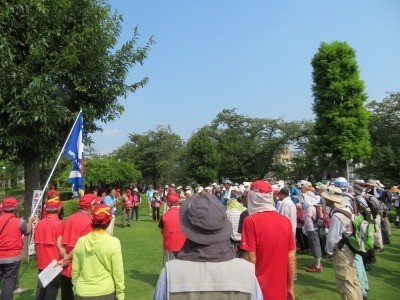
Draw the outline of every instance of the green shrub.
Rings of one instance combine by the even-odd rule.
[[[388,216],[387,216],[389,220],[390,223],[395,223],[397,215],[395,210],[391,210],[388,212]]]
[[[75,213],[79,210],[79,206],[78,205],[79,199],[75,198],[74,199],[66,201],[63,201],[64,218],[65,217],[67,217]]]
[[[23,189],[25,188],[20,188],[16,189],[9,189],[5,191],[6,196],[13,196],[20,195],[24,195],[25,190]]]
[[[59,193],[59,197],[61,201],[66,201],[72,199],[73,199],[73,192],[71,191],[60,191]]]

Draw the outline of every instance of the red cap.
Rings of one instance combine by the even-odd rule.
[[[47,193],[47,197],[50,198],[55,197],[53,196],[58,196],[59,194],[59,192],[53,189],[50,189]]]
[[[18,200],[15,198],[5,198],[2,203],[2,208],[4,212],[15,210],[18,205]]]
[[[267,181],[263,180],[258,180],[253,182],[250,188],[250,190],[261,193],[268,193],[272,192],[272,187]]]
[[[104,204],[102,204],[95,206],[95,207],[92,214],[92,220],[93,224],[100,224],[98,225],[105,224],[109,224],[112,218],[111,208],[108,206]]]
[[[171,192],[167,194],[167,198],[166,196],[168,202],[171,203],[179,203],[179,197],[175,192]]]
[[[96,196],[94,200],[94,204],[93,202],[94,205],[98,205],[103,203],[103,197],[99,196]]]
[[[93,204],[94,204],[96,196],[95,196],[92,194],[84,194],[79,201],[79,207],[82,209],[86,209],[92,205]]]
[[[56,197],[48,200],[47,199],[46,206],[45,204],[47,210],[48,209],[57,209],[61,207],[62,206],[62,202],[60,201],[59,197]]]

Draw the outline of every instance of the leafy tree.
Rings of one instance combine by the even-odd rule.
[[[3,157],[14,156],[24,164],[25,182],[25,217],[30,213],[32,190],[39,187],[39,165],[41,160],[50,157],[60,150],[79,110],[83,109],[86,134],[100,129],[95,121],[109,122],[113,120],[123,112],[123,107],[118,101],[118,97],[124,97],[129,93],[146,84],[147,78],[132,84],[125,84],[129,69],[136,64],[142,64],[147,56],[152,39],[143,47],[137,46],[138,32],[136,28],[133,32],[133,37],[116,50],[117,40],[120,34],[122,17],[119,13],[111,11],[110,5],[106,1],[90,0],[21,0],[17,1],[2,1],[0,5],[0,83],[0,141],[2,145],[1,153]],[[87,135],[86,141],[91,142]]]
[[[370,158],[364,161],[363,167],[356,171],[367,177],[374,178],[378,178],[386,183],[395,184],[397,179],[400,179],[400,142],[399,138],[400,126],[400,93],[390,93],[386,98],[379,102],[375,101],[370,102],[367,106],[370,112],[370,124],[369,129],[371,137],[371,142],[373,150]]]
[[[209,135],[208,131],[204,128],[203,128],[191,136],[186,145],[184,159],[185,170],[188,177],[193,179],[196,182],[202,184],[207,184],[211,181],[213,181],[217,178],[217,174],[219,161],[219,156],[215,142],[213,142]]]
[[[119,160],[113,157],[107,156],[96,156],[85,160],[85,183],[88,188],[91,188],[95,186],[107,187],[108,186],[122,187],[123,188],[130,185],[130,183],[135,182],[141,179],[141,175],[140,171],[136,170],[133,164],[129,162]],[[69,176],[69,171],[64,168],[64,172],[59,175],[58,180],[66,184]]]
[[[314,99],[313,110],[316,115],[314,130],[314,137],[312,141],[315,152],[321,156],[327,153],[332,153],[332,160],[337,166],[342,176],[346,176],[347,172],[347,164],[351,159],[355,162],[367,158],[371,151],[368,128],[368,121],[369,115],[363,105],[367,98],[365,91],[364,82],[360,79],[358,66],[355,51],[345,42],[340,42],[336,41],[329,44],[323,42],[314,56],[311,62],[313,69],[312,75],[313,79],[313,84],[312,88]]]
[[[143,177],[147,182],[151,182],[155,185],[162,182],[170,182],[174,181],[181,176],[180,173],[182,173],[181,162],[184,146],[183,142],[179,135],[172,132],[170,126],[165,127],[160,125],[155,129],[142,134],[135,134],[133,133],[129,135],[130,141],[120,148],[115,151],[112,155],[121,160],[133,162],[141,172]]]
[[[246,179],[253,179],[254,176],[263,176],[274,169],[276,162],[276,158],[282,153],[284,146],[288,144],[289,140],[289,136],[285,130],[285,122],[280,119],[250,118],[250,117],[237,114],[235,109],[226,109],[219,113],[208,128],[210,135],[216,142],[221,157],[220,161],[219,174],[230,179],[240,181]]]

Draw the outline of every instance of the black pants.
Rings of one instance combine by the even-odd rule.
[[[54,300],[57,298],[59,287],[60,289],[60,279],[61,275],[59,275],[51,281],[44,289],[39,279],[38,282],[36,290],[36,300]],[[39,270],[40,274],[41,270]]]
[[[2,285],[1,300],[8,300],[13,299],[13,292],[16,288],[19,274],[19,271],[20,261],[17,262],[5,264],[0,264],[0,284],[2,281]]]
[[[160,219],[160,207],[152,207],[153,217],[153,221],[159,221]]]
[[[64,300],[75,300],[75,298],[73,292],[72,278],[62,275],[61,276],[61,282],[60,280],[61,286],[61,299]]]
[[[303,228],[296,228],[296,240],[301,250],[306,250],[310,248],[308,241],[308,240],[307,236],[303,234],[302,229]]]
[[[136,222],[139,218],[139,206],[135,206],[134,205],[132,215],[132,220],[134,215],[135,217]]]

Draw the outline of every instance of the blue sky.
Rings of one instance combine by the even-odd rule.
[[[311,89],[312,82],[310,62],[321,42],[345,41],[356,50],[361,77],[364,81],[369,100],[382,100],[390,90],[398,93],[400,80],[400,38],[400,1],[394,0],[377,1],[373,0],[285,0],[277,1],[197,0],[140,0],[110,0],[112,7],[122,13],[124,20],[120,44],[132,36],[133,26],[138,25],[141,38],[139,43],[143,46],[150,36],[154,36],[155,42],[144,65],[132,68],[126,83],[133,83],[146,75],[150,80],[146,86],[120,101],[125,107],[125,112],[118,120],[104,125],[104,131],[92,135],[95,150],[101,154],[109,153],[126,143],[130,133],[142,133],[155,129],[157,125],[170,125],[173,131],[186,140],[198,129],[210,123],[222,109],[236,108],[238,113],[252,117],[276,118],[281,117],[288,121],[314,118],[311,108],[313,100]]]

